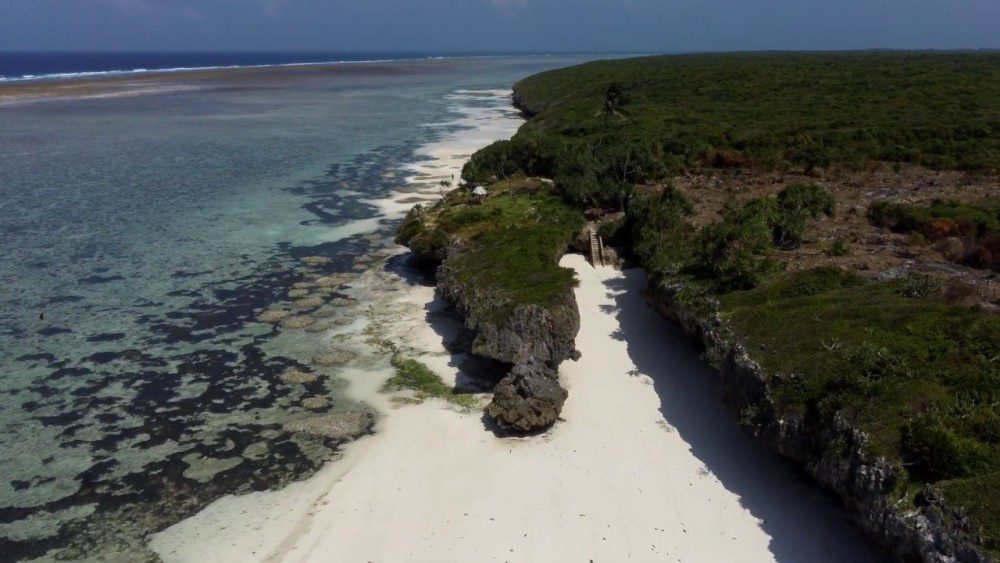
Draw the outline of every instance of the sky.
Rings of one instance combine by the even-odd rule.
[[[786,49],[949,48],[1000,48],[1000,0],[0,0],[0,50],[117,50],[360,51],[673,52]]]

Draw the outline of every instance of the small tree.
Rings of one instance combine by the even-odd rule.
[[[622,120],[626,118],[623,108],[628,102],[621,84],[613,81],[606,89],[603,95],[599,97],[601,104],[601,108],[595,115],[603,118],[602,139],[608,128],[609,120],[616,119]]]

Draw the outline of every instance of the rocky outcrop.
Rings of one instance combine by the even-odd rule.
[[[930,562],[984,562],[993,561],[981,547],[983,541],[963,516],[950,509],[934,491],[928,488],[911,505],[898,506],[891,494],[902,474],[902,468],[883,457],[869,455],[865,447],[867,435],[844,420],[839,420],[819,436],[808,430],[802,415],[780,413],[772,400],[768,382],[771,378],[748,353],[718,314],[715,303],[688,304],[679,298],[684,288],[683,283],[650,283],[645,292],[646,301],[663,316],[680,323],[688,335],[705,347],[707,357],[713,360],[722,378],[725,402],[736,414],[742,427],[774,450],[798,463],[820,484],[837,494],[862,529],[899,559]]]
[[[498,383],[486,412],[503,430],[515,432],[534,432],[551,426],[557,419],[567,395],[558,380],[557,368],[562,361],[576,357],[575,339],[580,327],[579,312],[572,289],[568,287],[544,304],[512,304],[509,298],[496,289],[465,282],[455,263],[463,253],[472,251],[461,238],[453,238],[444,245],[413,244],[422,237],[399,237],[398,241],[410,247],[421,262],[436,266],[437,291],[453,307],[472,335],[470,353],[512,366],[511,372]],[[557,260],[567,249],[561,248],[553,256]]]
[[[495,387],[493,399],[486,409],[486,413],[504,429],[517,432],[529,432],[551,426],[557,419],[568,394],[559,384],[556,371],[532,357],[528,362],[516,365],[510,373]]]
[[[555,368],[575,351],[575,338],[579,328],[579,313],[571,288],[566,290],[544,306],[533,304],[516,305],[509,313],[498,318],[495,312],[511,306],[505,296],[494,291],[484,290],[463,283],[446,259],[437,270],[438,289],[441,295],[454,306],[463,319],[465,326],[475,333],[471,346],[471,353],[503,363],[515,365],[526,364],[535,359]]]

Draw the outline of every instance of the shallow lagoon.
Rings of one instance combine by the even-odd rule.
[[[324,312],[311,327],[294,330],[256,321],[259,311],[280,302],[288,306],[292,285],[317,277],[363,271],[365,254],[390,243],[393,220],[377,202],[402,187],[421,147],[468,123],[477,109],[513,113],[504,97],[470,95],[462,90],[505,90],[521,76],[584,60],[568,57],[467,59],[348,65],[333,70],[266,74],[167,85],[157,94],[17,102],[0,106],[0,236],[7,255],[0,264],[0,353],[4,359],[0,390],[0,552],[3,559],[41,555],[53,548],[71,548],[63,554],[142,553],[141,538],[225,493],[274,487],[312,472],[336,451],[336,440],[303,437],[283,430],[283,424],[309,414],[302,401],[315,395],[330,398],[322,413],[365,410],[339,394],[335,367],[322,368],[324,377],[304,385],[290,385],[280,378],[287,369],[307,369],[323,328],[350,321],[349,305],[332,287],[321,294]]]

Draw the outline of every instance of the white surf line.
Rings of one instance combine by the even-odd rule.
[[[473,153],[495,141],[511,138],[524,121],[510,103],[487,107],[470,107],[461,103],[465,100],[480,100],[484,98],[510,99],[510,90],[459,90],[447,97],[457,103],[451,110],[458,115],[455,119],[431,126],[458,129],[445,135],[441,140],[423,146],[417,152],[420,161],[403,167],[408,187],[395,191],[387,198],[365,201],[377,208],[386,218],[397,219],[405,215],[416,202],[414,198],[433,202],[450,189],[440,186],[440,181],[449,181],[452,189],[457,186],[461,176],[461,170]]]
[[[228,498],[154,538],[152,545],[165,561],[622,561],[875,561],[881,559],[827,497],[795,478],[790,469],[743,435],[721,403],[718,379],[673,326],[659,318],[641,299],[642,272],[591,268],[582,256],[570,255],[561,263],[576,270],[580,283],[575,293],[581,312],[580,361],[564,363],[560,374],[570,392],[560,424],[542,436],[516,439],[495,437],[484,428],[479,413],[459,413],[436,401],[392,410],[376,435],[351,445],[342,461],[328,465],[318,476],[280,491]],[[397,328],[432,346],[441,338],[409,320]],[[432,289],[417,286],[399,301],[418,308],[431,302]]]

